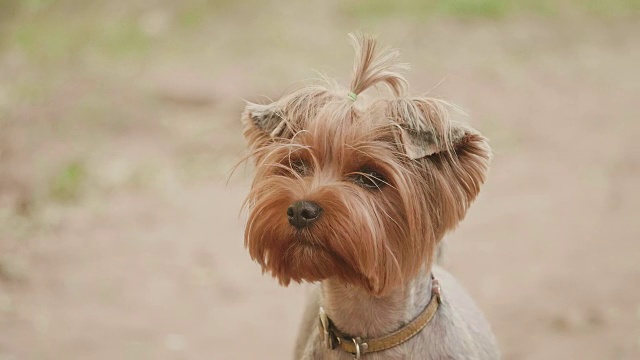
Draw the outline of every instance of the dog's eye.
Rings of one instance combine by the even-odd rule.
[[[386,180],[382,174],[374,170],[368,168],[364,168],[353,174],[351,178],[353,182],[362,187],[370,189],[380,188],[386,185]]]
[[[307,163],[302,159],[297,159],[292,161],[291,161],[290,165],[292,170],[298,174],[298,175],[303,176],[308,175],[310,169]]]

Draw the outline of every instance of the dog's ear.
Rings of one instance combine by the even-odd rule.
[[[242,115],[242,122],[244,126],[243,134],[248,143],[250,151],[250,156],[256,165],[263,160],[269,145],[291,138],[295,132],[294,125],[290,119],[292,118],[291,114],[285,115],[285,111],[279,101],[264,105],[260,104],[248,103]]]
[[[401,125],[402,144],[405,152],[408,157],[414,160],[440,153],[454,150],[465,143],[469,136],[478,134],[475,130],[463,124],[457,123],[451,123],[448,129],[444,129],[444,133],[439,133],[434,129],[423,129]]]
[[[449,153],[455,156],[455,151],[465,145],[468,141],[473,139],[483,141],[486,145],[486,140],[475,130],[468,125],[450,120],[447,104],[439,100],[424,98],[417,98],[411,99],[401,98],[388,101],[387,110],[387,116],[399,127],[400,142],[407,157],[416,160],[437,154]]]
[[[274,102],[265,105],[260,104],[248,103],[242,115],[242,121],[244,125],[244,135],[255,155],[255,151],[275,142],[291,139],[295,133],[303,129],[308,119],[313,118],[324,105],[336,97],[325,88],[320,86],[307,86],[286,95]]]
[[[442,227],[449,228],[462,218],[469,204],[474,200],[486,178],[491,157],[491,151],[487,139],[469,125],[451,120],[448,111],[449,105],[441,101],[427,98],[400,98],[387,101],[387,116],[399,130],[395,132],[400,150],[419,167],[439,191],[435,192],[441,197],[442,204],[457,204],[453,213],[458,214]]]
[[[242,119],[245,126],[245,131],[250,128],[252,128],[270,137],[277,137],[281,135],[285,126],[285,122],[281,110],[277,107],[276,103],[273,103],[264,105],[260,104],[248,103],[243,114]]]
[[[284,135],[287,125],[281,110],[276,102],[264,105],[260,104],[248,103],[242,115],[242,122],[244,126],[243,133],[248,142],[249,147],[252,151],[256,161],[260,158],[259,154],[259,150],[265,146],[271,143],[276,139]]]

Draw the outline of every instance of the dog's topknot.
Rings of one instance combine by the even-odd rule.
[[[382,83],[388,87],[396,98],[404,98],[408,89],[408,84],[402,73],[410,69],[408,64],[398,62],[399,51],[384,46],[371,36],[358,33],[351,33],[348,38],[355,51],[355,58],[353,66],[353,76],[349,91],[332,78],[322,76],[321,80],[304,86],[283,95],[277,100],[269,104],[260,104],[248,103],[242,120],[246,123],[245,136],[250,139],[253,149],[257,150],[274,138],[290,138],[299,130],[305,127],[305,123],[321,112],[333,114],[325,118],[341,119],[352,118],[354,109],[352,106],[357,95],[369,88]]]
[[[401,72],[409,70],[409,65],[397,61],[400,54],[398,50],[382,46],[375,38],[359,33],[349,34],[350,42],[356,53],[353,68],[353,78],[351,84],[351,92],[357,95],[369,88],[380,83],[387,85],[396,96],[403,96],[406,92],[408,88],[408,84]]]

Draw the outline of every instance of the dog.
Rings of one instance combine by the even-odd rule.
[[[462,220],[486,178],[491,158],[491,151],[486,138],[469,126],[450,117],[451,105],[439,99],[407,96],[408,84],[403,74],[409,67],[398,61],[399,51],[384,47],[374,37],[350,33],[350,40],[356,51],[351,87],[347,90],[327,78],[303,86],[268,104],[248,103],[242,115],[245,136],[256,173],[244,205],[248,212],[244,241],[251,258],[285,287],[292,282],[317,283],[305,311],[295,350],[295,359],[498,359],[500,354],[489,324],[469,296],[450,274],[435,264],[434,257],[444,235]],[[390,92],[367,96],[363,91],[381,85],[386,86]]]

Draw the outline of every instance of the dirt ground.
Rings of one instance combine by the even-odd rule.
[[[458,277],[485,312],[495,330],[505,359],[640,359],[640,120],[640,15],[523,12],[471,17],[439,13],[379,16],[350,2],[250,3],[188,1],[181,5],[166,1],[96,2],[95,7],[53,5],[48,1],[31,1],[26,9],[4,5],[12,14],[1,27],[0,51],[0,360],[50,359],[289,359],[307,287],[281,288],[249,259],[242,242],[244,214],[240,210],[253,170],[243,164],[231,177],[228,172],[244,154],[239,119],[244,99],[261,100],[260,94],[274,98],[292,82],[315,76],[314,68],[346,81],[353,58],[345,34],[356,29],[371,32],[403,51],[403,59],[413,65],[408,77],[414,92],[429,92],[467,108],[470,122],[490,138],[495,155],[489,180],[461,226],[447,237],[446,267]],[[299,14],[314,13],[303,22]]]

